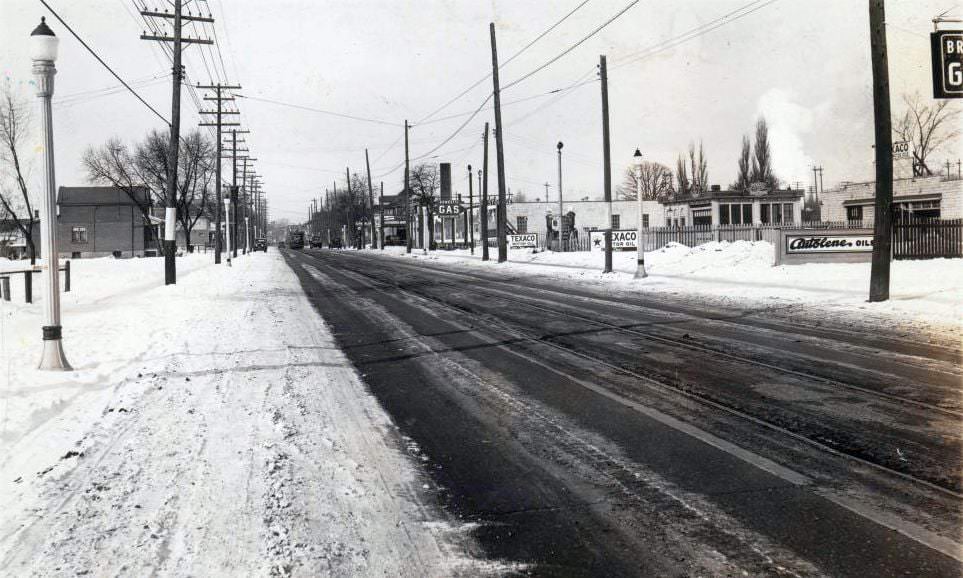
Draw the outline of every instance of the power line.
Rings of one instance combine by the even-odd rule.
[[[334,116],[347,119],[396,127],[402,126],[401,124],[378,119],[368,118],[316,108],[264,98],[236,94],[236,98],[242,98],[250,100],[259,101],[292,108]]]
[[[88,52],[103,66],[129,91],[143,104],[157,116],[166,124],[170,127],[170,122],[147,102],[97,54],[60,16],[57,12],[53,10],[45,0],[39,0],[75,38],[79,42],[83,45]]]
[[[519,50],[510,57],[499,66],[500,69],[519,56],[566,20],[591,0],[583,0],[582,2],[556,22]],[[420,120],[415,122],[415,125],[422,124],[439,112],[469,93],[473,89],[481,84],[490,78],[492,74],[488,73],[463,91],[435,110]]]
[[[631,2],[605,22],[596,28],[583,38],[543,64],[521,77],[501,88],[502,91],[512,87],[523,81],[557,61],[585,42],[620,17],[640,1],[638,0],[632,0]]]
[[[754,0],[709,22],[691,29],[683,33],[655,44],[637,53],[617,58],[619,60],[629,59],[611,68],[619,68],[645,59],[706,34],[749,15],[772,4],[779,0],[769,0],[755,7],[752,7],[763,0]]]

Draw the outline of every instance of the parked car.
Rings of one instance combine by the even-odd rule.
[[[256,251],[261,250],[259,251],[267,252],[267,240],[264,238],[256,238],[253,245],[253,250]]]
[[[281,240],[283,241],[278,241],[277,245],[279,249],[280,248],[285,248],[286,246],[286,245],[285,241]]]

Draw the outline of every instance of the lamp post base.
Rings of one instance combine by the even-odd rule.
[[[61,326],[43,326],[43,349],[40,363],[38,368],[42,370],[61,371],[70,371],[72,368],[67,360],[62,346],[61,331]]]

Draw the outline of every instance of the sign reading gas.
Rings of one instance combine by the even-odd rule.
[[[931,33],[931,48],[934,98],[942,99],[963,97],[963,31],[955,30],[943,30]]]
[[[465,208],[461,205],[457,204],[440,204],[437,208],[437,215],[442,216],[455,216],[459,215],[464,212],[465,212]]]
[[[871,252],[873,248],[873,235],[808,235],[804,236],[786,235],[786,254],[811,253],[838,253]]]

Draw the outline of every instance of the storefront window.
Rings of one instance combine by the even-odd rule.
[[[847,222],[851,224],[860,224],[863,219],[863,206],[852,206],[847,208]]]
[[[620,215],[616,214],[612,214],[614,215],[611,215],[611,227],[614,231],[620,229]]]
[[[72,227],[71,237],[72,243],[79,244],[86,244],[88,241],[87,235],[87,231],[86,227]]]
[[[783,206],[783,223],[794,223],[794,209],[793,204],[789,203],[785,203]]]
[[[771,224],[771,220],[770,205],[768,204],[760,204],[761,212],[761,220],[762,224]]]

